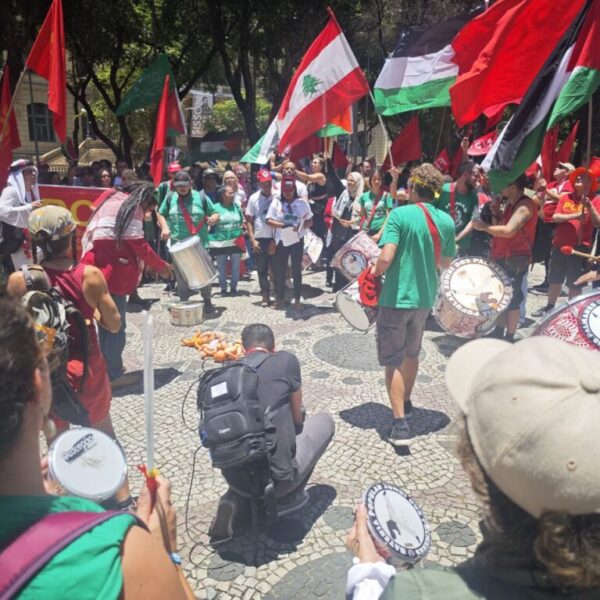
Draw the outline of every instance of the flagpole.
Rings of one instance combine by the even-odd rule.
[[[377,116],[380,124],[382,128],[384,135],[387,152],[390,163],[390,167],[393,168],[395,167],[393,159],[391,152],[390,141],[386,127],[380,114],[375,110]],[[371,90],[369,90],[369,95],[373,103],[375,108],[375,100],[373,94]]]
[[[443,110],[441,122],[440,129],[436,146],[435,157],[437,158],[439,151],[441,143],[441,139],[445,122],[447,107],[443,106]]]
[[[587,135],[586,158],[586,167],[590,168],[589,167],[591,163],[592,149],[592,129],[593,107],[593,96],[590,96],[588,103]]]
[[[11,102],[4,121],[2,128],[0,132],[0,143],[3,139],[4,135],[11,112],[12,112],[17,95],[18,92],[25,74],[28,70],[26,67],[21,73],[14,90],[12,94]]]
[[[32,131],[35,150],[36,164],[39,164],[40,159],[39,150],[39,146],[37,137],[36,124],[35,119],[36,107],[34,101],[33,89],[32,82],[31,71],[27,69],[30,97],[31,109]]]

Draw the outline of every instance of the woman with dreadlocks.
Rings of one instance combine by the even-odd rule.
[[[126,341],[126,308],[127,296],[135,291],[145,263],[163,277],[171,277],[172,267],[160,258],[145,240],[143,225],[145,213],[155,207],[157,203],[152,183],[136,182],[120,191],[110,190],[101,198],[89,221],[82,240],[83,253],[82,263],[96,266],[101,270],[108,284],[108,288],[121,316],[121,328],[116,334],[100,328],[100,346],[106,361],[109,378],[113,389],[130,385],[138,380],[124,374],[122,355]]]

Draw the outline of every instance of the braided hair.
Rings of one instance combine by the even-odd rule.
[[[147,209],[154,204],[158,204],[154,195],[155,190],[152,183],[141,181],[137,181],[129,185],[123,187],[123,192],[130,194],[123,202],[116,216],[115,229],[115,237],[118,246],[119,245],[126,230],[137,209],[144,203]]]
[[[42,368],[43,358],[37,339],[33,321],[19,301],[5,298],[0,300],[0,388],[2,392],[0,396],[0,459],[7,455],[18,439],[23,422],[26,405],[33,399],[35,392],[34,380],[35,368]]]

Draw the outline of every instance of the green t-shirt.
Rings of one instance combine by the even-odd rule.
[[[126,512],[108,520],[82,535],[53,557],[26,585],[18,597],[21,600],[38,600],[42,598],[59,598],[63,600],[110,600],[120,598],[123,582],[121,559],[123,542],[129,530],[135,523],[134,517]],[[87,500],[71,497],[39,496],[0,496],[0,514],[4,516],[0,521],[0,552],[29,527],[48,514],[69,511],[78,511],[98,513],[105,511],[97,504]]]
[[[219,202],[214,205],[215,210],[219,215],[219,220],[209,233],[209,245],[212,247],[221,247],[232,246],[235,239],[239,237],[242,233],[243,214],[239,205],[234,201],[228,208]]]
[[[156,193],[158,197],[157,203],[159,207],[160,206],[169,192],[171,191],[170,181],[162,181],[156,189]]]
[[[188,227],[185,219],[179,207],[179,196],[177,191],[166,197],[160,206],[159,210],[159,214],[166,218],[171,234],[171,239],[177,242],[188,238],[192,235]],[[188,212],[194,225],[196,225],[206,216],[210,216],[216,212],[215,207],[210,199],[206,195],[195,190],[191,190],[191,194],[184,199],[184,205]],[[205,223],[198,234],[202,241],[205,248],[208,244],[208,228]]]
[[[380,248],[389,243],[397,244],[395,256],[386,273],[379,301],[380,306],[405,309],[426,308],[433,307],[437,292],[438,279],[432,240],[425,216],[417,205],[408,205],[393,209],[391,213],[379,244]],[[442,257],[455,257],[454,225],[451,218],[446,213],[426,203],[426,208],[430,213],[440,235]]]
[[[478,196],[475,190],[471,190],[465,195],[459,193],[455,189],[455,211],[454,218],[456,234],[460,233],[472,219],[474,210],[478,205]],[[443,186],[439,199],[436,203],[436,207],[449,214],[451,213],[450,208],[450,191],[451,183],[446,183]],[[468,235],[458,243],[461,250],[468,250],[471,245],[471,235]]]
[[[373,231],[378,232],[384,224],[387,215],[387,211],[392,210],[393,206],[393,200],[389,193],[384,192],[379,200],[370,224],[369,223],[369,218],[373,209],[373,205],[376,195],[371,191],[362,194],[359,200],[359,205],[365,209],[365,219],[363,223],[363,229],[367,230],[367,225],[369,224],[368,229]]]

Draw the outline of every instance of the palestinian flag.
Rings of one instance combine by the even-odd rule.
[[[276,149],[279,137],[275,121],[273,121],[270,125],[265,134],[255,143],[253,147],[249,149],[239,161],[245,163],[259,164],[263,165],[267,163],[269,159],[269,154]]]
[[[204,137],[192,141],[192,161],[227,160],[231,159],[235,155],[239,155],[242,139],[242,134],[234,134],[214,133],[207,133]]]
[[[325,27],[306,52],[288,87],[275,121],[280,137],[278,144],[280,150],[296,145],[341,114],[350,106],[369,92],[369,85],[332,11],[328,8],[330,17]]]
[[[346,135],[351,134],[353,130],[352,115],[352,106],[349,106],[343,113],[333,119],[327,124],[316,132],[317,137],[332,137],[340,135]]]
[[[517,110],[482,163],[483,168],[489,170],[488,177],[494,191],[498,191],[513,181],[528,168],[540,153],[545,135],[548,129],[565,116],[583,105],[592,95],[600,82],[600,0],[586,0],[583,7],[544,65],[526,94]]]
[[[391,57],[387,59],[374,87],[375,110],[384,115],[392,115],[413,110],[450,105],[449,87],[454,83],[458,72],[458,67],[453,61],[455,54],[451,44],[458,32],[472,19],[483,11],[483,7],[478,7],[472,11],[460,15],[436,26],[421,25],[402,29]]]

